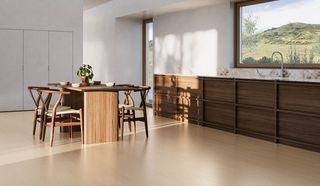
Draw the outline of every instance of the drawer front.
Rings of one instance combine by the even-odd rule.
[[[234,102],[235,98],[235,86],[234,81],[229,80],[211,79],[205,79],[204,82],[204,93],[203,98],[207,100],[212,100],[228,102]]]
[[[276,104],[276,87],[274,82],[255,81],[249,82],[251,81],[239,81],[237,84],[237,103],[246,105],[259,106],[265,107],[274,108]]]
[[[206,102],[204,104],[204,120],[205,122],[214,123],[221,125],[230,127],[234,127],[235,125],[235,113],[234,106],[232,105],[218,104]]]
[[[279,109],[280,109],[305,112],[311,113],[320,114],[320,86],[314,86],[306,84],[307,85],[297,84],[280,84],[279,87]]]
[[[176,76],[157,75],[156,75],[155,74],[154,80],[154,84],[155,88],[154,92],[156,93],[169,94],[175,94],[177,93]]]
[[[306,143],[309,143],[320,146],[320,118],[307,116],[298,115],[296,114],[280,113],[279,116],[279,137],[289,139]]]
[[[275,112],[266,110],[255,109],[240,107],[238,107],[237,112],[237,128],[242,129],[254,132],[260,133],[265,135],[274,136],[275,134],[275,128],[276,130],[275,123],[276,117]]]

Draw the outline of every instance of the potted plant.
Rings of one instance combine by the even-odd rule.
[[[82,81],[81,85],[84,86],[88,86],[89,84],[89,80],[92,80],[94,75],[93,73],[92,66],[84,64],[84,65],[79,68],[77,72],[77,74],[81,79],[81,83]]]

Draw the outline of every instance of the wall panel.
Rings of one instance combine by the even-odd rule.
[[[49,41],[48,35],[48,31],[24,31],[24,110],[29,110],[34,108],[34,104],[32,100],[29,92],[27,88],[29,86],[47,86],[48,82],[48,59],[49,55],[48,46]]]
[[[0,81],[1,85],[0,92],[0,111],[8,111],[23,110],[23,30],[0,30],[0,56],[1,66]]]

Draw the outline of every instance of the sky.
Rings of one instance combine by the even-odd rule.
[[[153,40],[153,23],[149,23],[148,26],[149,26],[148,30],[149,28],[149,34],[148,32],[149,36],[149,41]]]
[[[275,27],[279,27],[286,24],[291,23],[299,22],[311,24],[320,24],[320,0],[280,0],[276,1],[270,2],[254,5],[248,6],[242,8],[242,12],[243,16],[252,15],[257,18],[257,23],[258,31],[263,31]]]

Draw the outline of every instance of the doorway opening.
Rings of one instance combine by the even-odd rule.
[[[151,89],[146,99],[147,105],[152,106],[153,102],[153,89],[154,83],[153,85],[154,70],[153,65],[154,67],[154,49],[153,30],[153,20],[151,19],[147,19],[149,20],[144,20],[143,25],[143,84],[151,87]]]

